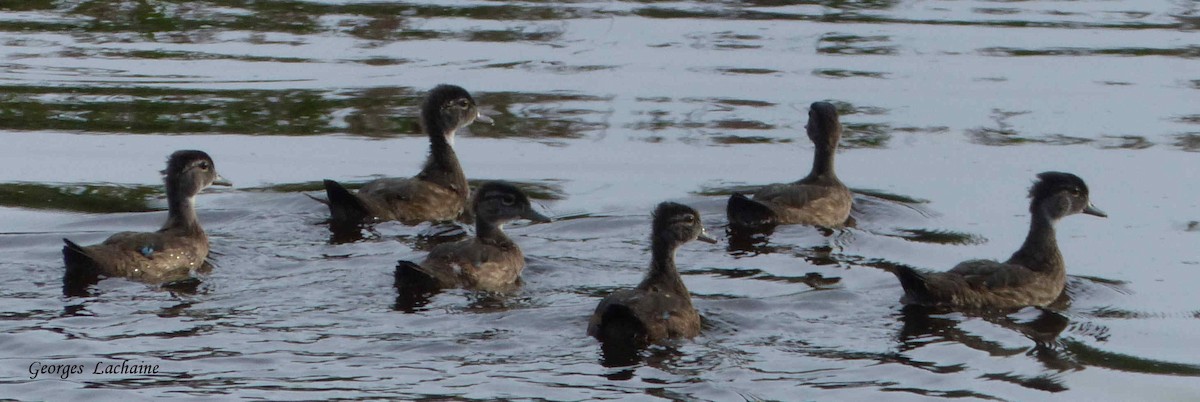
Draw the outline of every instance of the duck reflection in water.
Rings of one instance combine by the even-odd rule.
[[[903,306],[898,318],[902,325],[898,335],[899,349],[902,354],[929,345],[949,342],[985,352],[992,356],[1011,356],[1023,354],[1033,357],[1043,364],[1047,370],[1058,372],[1079,369],[1081,365],[1063,357],[1059,336],[1070,325],[1070,319],[1059,313],[1046,309],[1032,307],[1008,314],[998,312],[976,315],[961,315],[945,308],[916,305]],[[1012,347],[966,331],[957,326],[969,319],[980,319],[994,325],[1014,331],[1033,341],[1033,345]],[[1009,373],[995,379],[1011,382],[1024,387],[1055,392],[1068,389],[1059,380],[1043,375],[1024,377]],[[929,370],[931,363],[902,358],[898,362]],[[1036,317],[1031,320],[1020,318],[1027,317],[1028,313],[1037,313]]]

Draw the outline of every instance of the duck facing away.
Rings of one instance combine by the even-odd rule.
[[[798,182],[770,185],[759,189],[751,199],[737,192],[731,196],[727,205],[727,215],[731,227],[736,230],[758,230],[782,224],[801,224],[828,227],[838,227],[843,225],[849,216],[852,203],[851,191],[837,178],[834,169],[834,156],[843,130],[835,106],[827,102],[815,102],[810,106],[809,119],[806,128],[808,137],[815,145],[813,165],[811,172]]]
[[[395,274],[397,287],[413,286],[426,289],[459,288],[500,292],[510,290],[518,285],[525,264],[523,252],[502,230],[503,223],[522,218],[537,222],[549,222],[550,218],[546,217],[535,211],[526,195],[519,189],[511,184],[500,182],[488,182],[478,188],[472,202],[476,230],[475,237],[434,247],[420,265],[405,260],[399,262]]]
[[[695,239],[711,243],[717,242],[706,235],[698,213],[692,207],[665,201],[657,207],[654,213],[651,239],[652,247],[652,258],[649,272],[644,279],[636,288],[615,291],[601,301],[589,321],[588,334],[605,343],[629,344],[639,347],[672,339],[694,337],[700,333],[701,325],[700,316],[691,303],[690,295],[675,265],[674,256],[677,248],[687,242]]]
[[[1073,214],[1082,213],[1102,217],[1108,216],[1090,203],[1088,189],[1083,180],[1073,174],[1057,172],[1045,172],[1037,175],[1038,179],[1029,192],[1031,219],[1030,230],[1022,246],[1005,262],[990,260],[971,260],[963,262],[946,272],[925,272],[906,267],[897,268],[893,272],[898,278],[905,291],[902,302],[908,304],[965,308],[970,309],[999,309],[1049,305],[1057,299],[1064,289],[1066,276],[1065,264],[1056,242],[1054,225],[1059,219]]]
[[[475,121],[492,124],[491,119],[479,113],[477,103],[465,89],[453,85],[439,85],[428,94],[421,107],[420,123],[430,142],[430,153],[421,172],[411,178],[384,178],[368,182],[354,194],[334,180],[324,180],[332,224],[342,226],[379,221],[399,221],[408,225],[429,221],[453,220],[459,217],[468,200],[469,191],[467,181],[452,146],[455,132]]]
[[[63,254],[67,272],[64,281],[70,284],[76,281],[88,281],[101,276],[119,276],[155,284],[169,283],[190,278],[192,272],[202,266],[209,252],[208,239],[197,218],[194,206],[194,196],[210,185],[232,185],[217,173],[213,160],[204,151],[182,150],[173,153],[169,158],[164,180],[168,203],[168,217],[166,223],[157,232],[124,232],[115,234],[100,244],[84,247],[66,239]]]

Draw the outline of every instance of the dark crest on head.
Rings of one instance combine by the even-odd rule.
[[[516,205],[521,205],[529,203],[527,196],[517,187],[509,183],[497,181],[490,181],[483,184],[475,190],[474,201],[476,205],[485,200],[496,198],[511,198],[511,202]]]
[[[441,84],[431,90],[427,96],[421,108],[421,124],[426,131],[432,130],[436,134],[443,134],[440,132],[458,127],[446,127],[452,121],[462,117],[457,115],[447,115],[451,110],[465,110],[468,106],[473,107],[476,103],[469,93],[461,87],[447,84]],[[458,104],[466,101],[466,105]]]
[[[202,160],[206,162],[211,166],[213,163],[211,157],[205,152],[197,150],[180,150],[173,153],[169,156],[167,169],[162,172],[165,176],[172,177],[177,176],[185,170],[189,165],[198,160]]]
[[[1039,180],[1030,188],[1029,197],[1036,200],[1045,198],[1051,196],[1060,191],[1069,191],[1074,190],[1083,195],[1088,195],[1088,189],[1083,180],[1074,174],[1050,171],[1041,173],[1037,175]]]

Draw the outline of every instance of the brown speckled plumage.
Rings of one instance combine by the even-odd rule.
[[[680,245],[698,238],[708,242],[714,242],[705,235],[698,212],[688,206],[667,202],[659,205],[655,211],[652,233],[652,258],[649,272],[645,278],[636,288],[615,291],[601,301],[589,321],[588,334],[603,342],[618,342],[642,345],[674,339],[695,337],[701,332],[701,318],[691,302],[691,297],[674,263],[674,253]]]
[[[549,221],[549,219],[534,211],[527,197],[517,187],[501,182],[489,182],[479,187],[472,203],[475,217],[476,236],[462,241],[436,246],[420,264],[401,260],[397,268],[396,279],[398,287],[413,285],[438,288],[462,288],[487,291],[503,292],[515,289],[520,284],[520,275],[525,265],[523,252],[502,230],[502,224],[515,219],[523,218],[539,222]]]
[[[809,175],[797,182],[769,185],[758,190],[751,199],[736,193],[729,200],[727,211],[730,224],[736,229],[751,229],[782,224],[801,224],[828,227],[839,227],[845,224],[852,206],[852,193],[837,177],[834,170],[834,158],[842,129],[835,106],[826,102],[816,102],[811,105],[806,130],[809,137],[815,145],[813,165]]]
[[[412,178],[385,178],[368,182],[354,194],[333,180],[324,180],[332,221],[336,226],[394,220],[410,225],[428,221],[454,220],[462,214],[469,197],[467,180],[452,146],[455,132],[477,120],[487,122],[492,120],[479,114],[478,107],[469,93],[460,87],[451,85],[439,85],[430,92],[421,106],[421,126],[430,139],[430,154],[421,172]]]
[[[1104,213],[1090,204],[1087,187],[1082,180],[1072,174],[1056,172],[1046,172],[1038,175],[1040,180],[1031,188],[1031,221],[1030,230],[1023,245],[1005,262],[990,260],[971,260],[963,262],[946,272],[927,272],[905,267],[896,268],[893,272],[899,279],[905,291],[902,303],[977,309],[998,309],[1048,305],[1058,299],[1065,285],[1066,267],[1055,238],[1054,223],[1065,216],[1082,213],[1105,217]]]
[[[187,279],[202,266],[209,252],[208,240],[196,217],[193,204],[194,195],[211,184],[228,185],[217,173],[211,158],[202,151],[176,151],[169,159],[165,180],[168,200],[168,219],[161,229],[155,232],[124,232],[115,234],[100,244],[82,247],[66,239],[63,250],[64,260],[68,270],[65,280],[95,276],[118,276],[156,284],[172,282]]]

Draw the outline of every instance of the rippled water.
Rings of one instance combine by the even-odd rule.
[[[0,0],[0,341],[0,396],[29,400],[239,396],[277,399],[496,398],[575,400],[628,398],[830,400],[957,398],[1015,400],[1194,399],[1200,390],[1200,294],[1199,163],[1200,139],[1200,3],[1190,1],[535,2],[165,1]],[[421,257],[426,226],[379,225],[359,242],[331,243],[323,206],[307,198],[325,177],[352,182],[414,174],[428,149],[412,116],[423,92],[443,81],[469,88],[497,123],[462,132],[456,146],[469,178],[519,181],[558,222],[509,228],[529,259],[522,291],[504,298],[448,290],[416,309],[392,287],[395,260]],[[846,128],[838,175],[856,191],[855,228],[833,231],[788,226],[754,249],[688,243],[677,258],[706,324],[701,338],[647,351],[634,366],[611,367],[585,332],[586,318],[603,294],[636,284],[648,263],[649,210],[667,198],[695,205],[719,232],[725,197],[734,188],[799,179],[811,163],[811,146],[802,134],[809,102],[835,101]],[[985,316],[903,310],[898,283],[885,269],[897,263],[942,271],[967,258],[1005,258],[1021,243],[1027,223],[1025,192],[1035,173],[1047,170],[1071,171],[1089,181],[1093,199],[1111,218],[1071,217],[1060,223],[1059,240],[1068,264],[1070,301],[1052,310]],[[164,218],[159,171],[171,150],[206,149],[236,188],[209,190],[196,201],[213,245],[215,269],[194,291],[165,290],[119,279],[102,281],[87,298],[62,295],[61,237],[92,244],[119,230],[154,230]],[[93,374],[93,365],[125,361],[160,366],[159,374]],[[84,374],[28,378],[34,365],[84,364]]]

